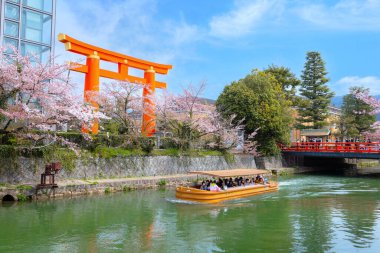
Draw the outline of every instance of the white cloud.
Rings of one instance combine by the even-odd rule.
[[[354,76],[346,76],[337,81],[335,84],[331,85],[331,88],[335,91],[336,95],[340,96],[341,95],[345,95],[349,93],[349,88],[355,86],[363,87],[365,88],[369,88],[370,90],[370,94],[376,95],[380,94],[380,78],[375,76],[368,76],[364,77]]]
[[[85,42],[116,51],[128,44],[128,49],[132,50],[138,45],[143,45],[152,41],[145,33],[151,22],[150,16],[154,14],[154,1],[149,0],[115,1],[93,1],[84,0],[80,1],[59,1],[57,8],[57,23],[56,28],[57,32],[62,32],[74,37]],[[120,43],[124,41],[124,46]],[[131,35],[134,35],[132,40]]]
[[[246,35],[251,34],[265,16],[267,16],[270,11],[275,11],[281,9],[280,6],[283,1],[275,0],[267,0],[245,1],[235,1],[235,8],[229,12],[221,15],[212,17],[212,18],[209,24],[210,30],[210,35],[218,37],[238,37]]]
[[[296,13],[303,19],[313,24],[324,28],[331,29],[354,30],[380,30],[380,0],[339,0],[335,5],[319,4],[313,4],[309,2],[300,7],[296,7]]]
[[[130,55],[135,57],[162,63],[171,63],[166,61],[172,61],[179,57],[183,57],[183,48],[198,39],[200,35],[198,27],[192,24],[188,24],[184,18],[179,21],[168,18],[164,19],[157,15],[157,0],[92,1],[88,0],[72,1],[59,1],[57,12],[57,33],[62,32],[80,40],[114,51]],[[57,44],[58,52],[62,52],[59,48],[63,49],[63,45]]]
[[[186,22],[185,18],[161,17],[157,11],[157,6],[158,2],[155,0],[122,0],[118,1],[88,0],[66,0],[64,1],[58,1],[56,31],[57,33],[64,33],[77,39],[113,51],[118,52],[138,58],[165,64],[171,64],[175,66],[178,61],[189,58],[194,59],[194,42],[198,41],[202,35],[197,26]],[[59,61],[77,61],[80,57],[79,55],[65,51],[62,43],[56,41],[56,55],[60,56]],[[83,82],[84,74],[72,73],[73,80],[81,86]],[[157,79],[161,81],[165,81],[169,78],[173,78],[174,73],[172,70],[169,77],[160,75]],[[131,69],[130,73],[138,76],[142,76],[142,71]],[[113,70],[115,66],[110,67],[111,64],[104,64],[101,66]]]

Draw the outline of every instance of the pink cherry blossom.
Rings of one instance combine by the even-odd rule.
[[[107,118],[105,115],[99,112],[92,106],[83,102],[83,98],[75,95],[74,90],[74,86],[68,77],[68,66],[65,64],[56,64],[51,60],[46,63],[41,63],[32,56],[23,56],[13,48],[13,54],[4,54],[5,49],[0,47],[0,102],[0,115],[2,119],[0,123],[0,128],[2,132],[30,132],[30,130],[40,130],[45,132],[51,137],[50,131],[58,130],[70,124],[75,123],[79,126],[83,124],[90,125],[93,120]]]
[[[377,99],[371,96],[370,95],[368,91],[364,91],[366,92],[356,92],[355,94],[356,98],[360,99],[361,100],[369,105],[375,109],[372,112],[372,114],[379,114],[380,112],[380,100]],[[378,121],[373,124],[373,126],[374,132],[365,133],[366,137],[374,141],[375,140],[380,141],[380,121]]]
[[[141,119],[142,115],[147,109],[146,104],[144,108],[142,94],[142,90],[145,86],[142,84],[138,84],[127,82],[118,81],[118,82],[104,83],[101,93],[99,95],[97,100],[101,107],[100,110],[106,115],[111,118],[121,126],[125,128],[130,135],[138,136],[140,134],[141,124]]]
[[[191,142],[195,138],[211,138],[212,141],[207,144],[211,148],[226,149],[235,148],[239,140],[239,132],[245,128],[241,123],[243,119],[240,119],[239,124],[233,124],[235,121],[235,115],[225,120],[217,111],[215,105],[200,97],[205,87],[205,83],[202,83],[198,86],[189,86],[183,89],[182,93],[178,95],[164,93],[158,100],[157,112],[162,130],[174,133],[173,138],[175,142],[180,143],[184,138]],[[256,154],[256,143],[252,142],[250,153]],[[184,136],[182,131],[187,127],[191,130]]]

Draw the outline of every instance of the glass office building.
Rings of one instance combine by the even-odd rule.
[[[0,0],[1,4],[1,24],[0,41],[3,46],[7,45],[11,45],[15,47],[25,55],[30,53],[38,57],[42,61],[46,61],[54,49],[55,19],[56,0]],[[9,49],[6,53],[13,53]]]

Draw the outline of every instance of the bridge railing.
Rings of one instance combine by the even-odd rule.
[[[362,153],[380,153],[380,142],[294,142],[289,146],[281,145],[280,147],[282,151],[289,152],[339,152]]]

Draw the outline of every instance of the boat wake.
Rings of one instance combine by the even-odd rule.
[[[176,199],[170,198],[166,198],[165,200],[171,203],[174,203],[179,204],[177,203],[184,204],[196,204],[200,205],[198,204],[204,205],[204,203],[190,201],[186,200]]]

